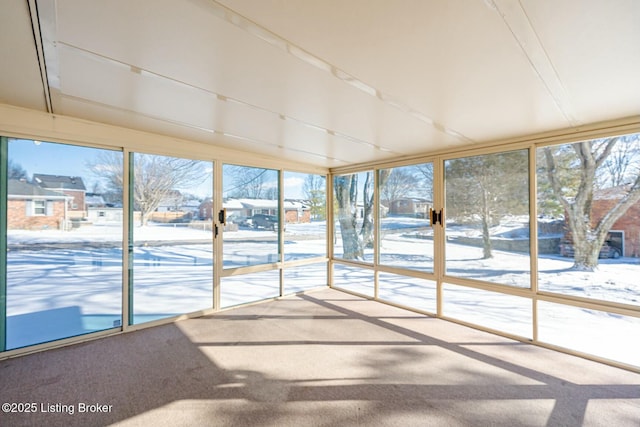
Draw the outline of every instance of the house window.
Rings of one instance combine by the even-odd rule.
[[[34,200],[33,203],[33,213],[34,215],[38,215],[45,216],[46,214],[46,201],[42,200]]]

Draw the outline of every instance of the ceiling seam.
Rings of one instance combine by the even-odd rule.
[[[392,150],[341,132],[326,128],[289,116],[240,100],[236,98],[217,93],[205,88],[181,81],[168,76],[151,71],[133,64],[126,63],[116,59],[62,41],[58,41],[58,46],[62,46],[79,51],[87,55],[125,67],[137,74],[145,74],[183,86],[203,92],[224,102],[230,102],[270,114],[279,118],[280,120],[293,122],[314,130],[359,144],[368,146],[377,150],[389,153],[396,153]],[[205,129],[211,132],[218,132],[214,129]],[[160,118],[155,118],[158,120],[164,120]],[[163,121],[171,122],[168,119]],[[188,126],[199,128],[198,126]]]
[[[372,86],[321,58],[307,51],[259,24],[247,18],[215,0],[210,0],[215,6],[213,10],[219,18],[231,24],[302,61],[309,65],[328,73],[337,79],[353,87],[393,108],[409,114],[418,120],[430,125],[439,132],[446,134],[467,143],[475,143],[476,141],[453,129],[443,125],[432,118]]]
[[[50,88],[48,82],[46,62],[43,49],[42,36],[40,28],[40,22],[36,0],[28,0],[28,8],[32,26],[32,33],[37,54],[37,57],[40,73],[47,112],[53,114],[53,108],[51,98]]]
[[[174,125],[185,127],[208,133],[212,135],[219,135],[235,139],[243,140],[254,144],[265,145],[288,151],[295,152],[332,161],[343,163],[349,163],[349,161],[303,150],[284,146],[253,138],[199,126],[175,120],[172,120],[161,117],[111,105],[69,95],[62,94],[60,98],[65,98],[86,104],[100,106],[100,107],[129,114],[133,116],[139,116],[168,123]]]
[[[519,31],[516,29],[517,25],[517,17],[513,16],[508,18],[506,9],[513,7],[513,3],[509,0],[505,3],[501,0],[484,0],[500,17],[516,42],[522,52],[538,78],[569,125],[576,128],[582,124],[576,117],[572,110],[566,90],[545,48],[526,11],[519,0],[516,7],[520,10],[530,34],[533,35],[536,43],[528,49],[527,44],[523,37],[527,31],[525,30]],[[536,60],[534,57],[536,46],[542,54],[543,60]],[[552,72],[544,72],[543,68],[548,68]],[[497,4],[502,2],[502,7]]]

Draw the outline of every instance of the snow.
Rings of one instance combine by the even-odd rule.
[[[122,227],[117,224],[101,224],[66,231],[50,230],[12,230],[8,231],[7,320],[7,349],[120,326],[121,321],[122,289]],[[134,227],[133,278],[133,319],[137,323],[210,308],[213,303],[213,236],[211,231],[172,224],[150,224]],[[640,354],[630,348],[630,336],[640,336],[640,319],[539,301],[538,306],[539,340],[640,366]],[[544,254],[537,261],[539,270],[538,285],[540,291],[602,300],[638,306],[640,302],[640,264],[638,259],[601,260],[598,270],[591,273],[571,270],[572,259]],[[533,338],[531,299],[446,284],[443,288],[444,315],[527,338]],[[446,275],[486,281],[527,289],[531,285],[529,256],[525,253],[495,251],[492,259],[482,259],[482,248],[458,244],[453,240],[446,242]],[[424,220],[388,218],[382,221],[381,258],[385,265],[433,272],[433,241]],[[277,232],[242,228],[237,231],[224,233],[224,268],[277,262],[278,256]],[[378,295],[381,299],[435,313],[437,305],[435,281],[380,272]],[[221,306],[226,307],[278,296],[280,292],[279,271],[274,270],[244,275],[226,275],[221,280]],[[287,224],[284,248],[286,261],[323,255],[325,248],[324,221],[307,224]],[[284,269],[284,293],[291,293],[327,285],[326,262]],[[373,270],[337,264],[334,270],[334,285],[369,296],[374,296]],[[514,221],[495,230],[497,234],[522,237],[522,222]],[[474,229],[460,226],[447,228],[447,236],[474,234]],[[336,252],[340,253],[341,243],[338,232],[335,244]],[[373,250],[369,248],[367,257],[372,260]]]

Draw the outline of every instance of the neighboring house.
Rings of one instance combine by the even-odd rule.
[[[107,205],[102,195],[95,193],[86,193],[85,198],[85,204],[87,208],[88,209],[93,208],[106,207]]]
[[[123,211],[122,207],[115,207],[107,203],[104,199],[102,195],[95,193],[86,193],[85,201],[87,210],[87,218],[88,222],[94,224],[117,223],[122,223],[123,219]]]
[[[212,213],[213,209],[213,205],[212,200],[211,198],[208,198],[201,202],[198,208],[199,214],[199,218],[203,220],[211,220],[213,217]]]
[[[228,199],[223,202],[223,208],[226,209],[227,218],[232,217],[230,216],[249,218],[256,214],[278,215],[278,200],[258,199]],[[209,212],[203,217],[211,218],[214,216]],[[206,206],[211,209],[210,203]]]
[[[155,211],[158,212],[181,212],[184,201],[184,197],[179,190],[170,190],[165,196],[158,205]]]
[[[619,248],[623,256],[634,257],[640,257],[640,201],[631,206],[613,225],[609,234],[610,244]],[[610,211],[629,190],[629,185],[595,191],[592,206],[592,220],[595,224]]]
[[[292,200],[284,200],[285,223],[307,223],[311,222],[311,211],[309,206],[306,202],[302,201]]]
[[[98,224],[109,223],[122,223],[123,219],[123,209],[120,207],[108,207],[110,206],[95,207],[89,206],[87,212],[87,218],[90,223]]]
[[[255,214],[278,215],[278,200],[262,199],[228,199],[223,202],[223,208],[226,210],[227,218],[233,217],[240,218],[250,218]],[[287,200],[284,203],[285,221],[288,223],[299,223],[310,222],[311,217],[309,205],[301,201]],[[202,202],[199,207],[199,217],[202,219],[209,219],[213,218],[211,198]]]
[[[629,257],[640,257],[640,202],[637,202],[628,209],[612,226],[608,233],[603,250],[607,250],[606,245],[617,249],[618,255]],[[598,190],[594,191],[591,210],[591,221],[592,225],[596,224],[629,192],[629,185],[621,186]],[[573,256],[572,241],[572,236],[569,225],[565,220],[563,241],[560,247],[560,252],[566,256]],[[606,255],[603,257],[609,257],[612,255]]]
[[[181,209],[183,212],[187,212],[191,218],[197,218],[199,214],[200,205],[201,203],[200,201],[195,199],[190,199],[192,200],[187,200],[182,204]]]
[[[27,181],[8,179],[7,219],[7,229],[39,230],[44,229],[67,229],[68,216],[67,202],[72,198],[59,192],[48,190],[36,185],[25,182]]]
[[[33,183],[45,189],[62,193],[69,196],[67,203],[67,214],[71,219],[84,218],[87,216],[86,198],[86,188],[81,177],[41,174],[33,174]]]
[[[429,210],[432,206],[432,202],[430,200],[422,198],[417,198],[403,197],[405,198],[400,198],[387,202],[388,210],[389,215],[397,215],[418,217],[423,218],[427,218]]]

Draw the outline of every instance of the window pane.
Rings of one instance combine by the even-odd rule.
[[[334,176],[335,209],[336,213],[334,227],[335,232],[334,247],[334,256],[345,259],[373,262],[374,220],[373,216],[374,194],[374,175],[372,171],[353,174]]]
[[[637,260],[640,255],[640,165],[640,135],[634,134],[542,148],[537,149],[537,181],[539,268],[539,290],[630,304],[640,305],[640,265]]]
[[[373,270],[363,268],[347,266],[342,264],[334,263],[333,266],[333,285],[337,288],[343,289],[358,293],[362,295],[373,297],[375,291],[374,274]]]
[[[7,350],[121,326],[122,275],[122,185],[110,179],[109,168],[122,171],[123,156],[121,152],[28,140],[9,139],[8,160],[9,164],[7,214]],[[100,210],[106,215],[100,218],[95,214]]]
[[[446,274],[520,287],[530,287],[529,200],[528,150],[510,152],[454,159],[445,162],[446,220]]]
[[[386,273],[379,273],[378,282],[378,295],[380,299],[413,308],[433,313],[437,313],[437,290],[436,283],[433,281],[407,276],[398,275]]]
[[[224,248],[223,252],[224,262],[224,268],[233,268],[278,262],[280,254],[278,241],[279,223],[279,204],[278,171],[266,169],[224,164],[223,169],[223,206],[226,210],[227,220],[223,235]]]
[[[290,294],[309,290],[328,285],[327,278],[327,264],[325,261],[324,263],[320,263],[295,267],[288,267],[284,269],[284,294]]]
[[[212,164],[208,162],[146,154],[132,153],[133,222],[131,226],[133,237],[132,302],[133,323],[135,324],[213,307],[213,239],[210,221],[200,221],[200,207],[212,194]]]
[[[221,280],[221,307],[225,308],[241,304],[254,302],[270,298],[274,298],[280,296],[280,275],[279,270],[271,270],[269,271],[224,277]]]
[[[637,338],[640,334],[640,319],[632,317],[541,301],[538,304],[538,326],[539,340],[543,342],[601,357],[620,362],[640,367],[640,353],[637,349]]]
[[[380,194],[380,264],[431,272],[433,271],[433,230],[429,223],[428,215],[429,209],[433,207],[433,163],[424,164],[379,170]]]
[[[326,234],[326,177],[321,175],[305,174],[289,172],[284,172],[284,213],[286,225],[285,232],[284,253],[285,261],[302,259],[321,256],[326,256],[327,239]]]
[[[530,299],[483,290],[453,285],[444,283],[443,288],[443,315],[481,326],[527,338],[532,338],[532,303]]]

